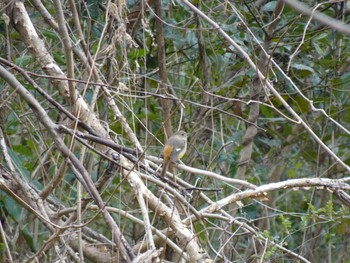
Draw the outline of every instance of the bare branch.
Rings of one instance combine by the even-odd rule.
[[[316,11],[303,3],[295,0],[282,0],[285,2],[293,8],[298,11],[305,15],[312,17],[313,19],[326,26],[328,26],[333,29],[339,32],[347,35],[350,36],[350,31],[349,26],[341,21],[338,20],[328,16],[320,12]],[[344,1],[336,0],[337,1],[331,0],[333,1],[328,1],[323,4],[332,3],[342,2]]]

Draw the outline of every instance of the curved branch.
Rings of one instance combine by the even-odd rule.
[[[332,191],[339,189],[344,190],[350,191],[350,185],[345,183],[343,179],[338,179],[314,178],[302,179],[295,179],[262,185],[255,188],[232,194],[200,210],[199,212],[202,216],[203,213],[212,213],[217,211],[221,209],[228,204],[243,200],[245,198],[251,198],[266,197],[267,193],[278,190],[290,188],[305,188],[307,189],[311,187],[322,187]],[[196,218],[192,216],[184,220],[183,223],[187,225]]]

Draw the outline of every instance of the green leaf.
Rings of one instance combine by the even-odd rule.
[[[19,66],[23,67],[27,67],[29,65],[33,63],[33,61],[34,61],[32,56],[30,55],[23,55],[21,56],[17,58],[16,58],[14,63]]]
[[[339,224],[337,224],[336,229],[336,233],[339,235],[347,235],[349,233],[350,227],[350,219],[346,219],[346,217],[344,220],[343,218]]]
[[[18,171],[19,171],[23,178],[29,180],[29,173],[27,169],[25,167],[25,160],[23,160],[23,157],[21,159],[17,153],[15,152],[21,153],[24,157],[25,155],[29,156],[32,154],[31,150],[27,148],[29,147],[23,146],[22,146],[16,145],[18,146],[13,146],[13,148],[11,150],[9,147],[8,152],[10,157],[17,170]],[[13,152],[13,149],[17,151],[16,152],[14,150]]]
[[[57,33],[53,32],[55,31],[47,30],[43,30],[42,33],[44,37],[45,35],[45,38],[50,39],[54,41],[60,41],[59,37],[58,37]]]
[[[302,64],[293,63],[292,65],[291,63],[291,67],[300,71],[304,73],[303,77],[304,76],[306,76],[310,74],[315,73],[313,68],[310,67],[306,65]]]
[[[98,0],[86,0],[86,2],[90,17],[94,20],[96,20],[98,18],[99,14],[99,7],[98,5],[100,1]]]
[[[18,223],[18,220],[21,216],[22,207],[15,201],[10,197],[6,194],[2,192],[0,192],[0,199],[3,204],[3,209],[5,209],[8,214],[11,218],[13,220],[17,223]]]
[[[271,1],[262,6],[261,11],[268,12],[273,12],[275,9],[277,2],[278,1]]]

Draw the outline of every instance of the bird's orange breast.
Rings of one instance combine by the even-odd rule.
[[[168,161],[170,158],[172,150],[172,147],[170,145],[166,145],[164,148],[163,153],[163,157],[165,161]]]

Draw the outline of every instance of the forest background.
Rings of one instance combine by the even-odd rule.
[[[348,1],[191,1],[183,0],[77,1],[1,0],[0,42],[0,262],[154,262],[159,259],[174,262],[350,262],[349,164],[350,122],[350,44],[350,6]],[[187,152],[182,161],[173,165],[165,178],[159,176],[162,163],[162,149],[167,137],[180,128],[189,134]]]

